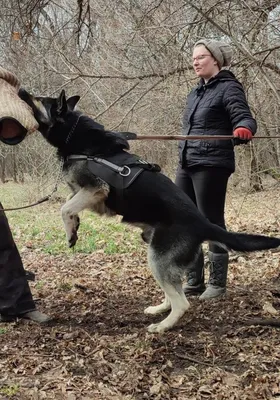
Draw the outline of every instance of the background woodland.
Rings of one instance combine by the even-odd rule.
[[[117,0],[1,0],[0,31],[0,65],[16,73],[24,87],[35,94],[56,96],[63,88],[68,95],[81,94],[80,109],[105,125],[107,129],[135,131],[139,135],[168,135],[181,133],[181,121],[187,93],[197,82],[192,67],[191,55],[194,43],[202,36],[225,40],[233,45],[234,53],[231,69],[244,86],[252,111],[258,122],[258,135],[267,137],[236,149],[237,161],[237,171],[232,180],[233,186],[254,190],[261,190],[266,182],[277,182],[280,178],[280,140],[268,138],[279,136],[280,74],[279,56],[280,52],[280,0],[235,0],[227,1],[205,0]],[[55,162],[54,150],[47,146],[39,134],[34,134],[17,147],[0,146],[0,181],[28,182],[28,180],[51,181]],[[142,141],[133,143],[132,150],[151,161],[159,163],[167,174],[174,176],[177,160],[177,141]]]

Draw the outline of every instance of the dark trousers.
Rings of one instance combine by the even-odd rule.
[[[175,183],[179,187],[189,196],[196,205],[200,211],[209,221],[226,229],[224,214],[225,210],[225,203],[228,180],[232,172],[224,168],[212,167],[193,167],[184,169],[179,166],[177,172]],[[226,253],[225,250],[216,244],[210,243],[209,246],[209,250],[214,253]]]
[[[36,309],[28,283],[19,252],[14,242],[8,222],[4,212],[0,210],[0,314],[8,316],[16,316]],[[3,208],[1,204],[0,202],[0,208]]]

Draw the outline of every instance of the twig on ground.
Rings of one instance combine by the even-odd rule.
[[[177,353],[175,355],[180,358],[186,360],[199,364],[203,365],[212,366],[213,368],[214,364],[210,362],[209,362],[196,359],[184,354],[185,355]]]
[[[267,319],[255,318],[257,319],[253,319],[244,321],[244,324],[247,325],[252,325],[269,326],[276,327],[280,328],[280,320],[278,319]]]

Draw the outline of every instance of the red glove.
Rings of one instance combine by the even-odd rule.
[[[234,137],[238,138],[242,140],[251,140],[253,136],[252,132],[248,129],[244,127],[239,127],[235,129],[233,133]]]

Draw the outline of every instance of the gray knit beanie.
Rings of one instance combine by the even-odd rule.
[[[195,43],[195,47],[199,45],[204,45],[209,51],[216,60],[217,61],[220,68],[230,65],[233,53],[233,51],[230,45],[224,42],[216,40],[210,39],[201,39]]]

